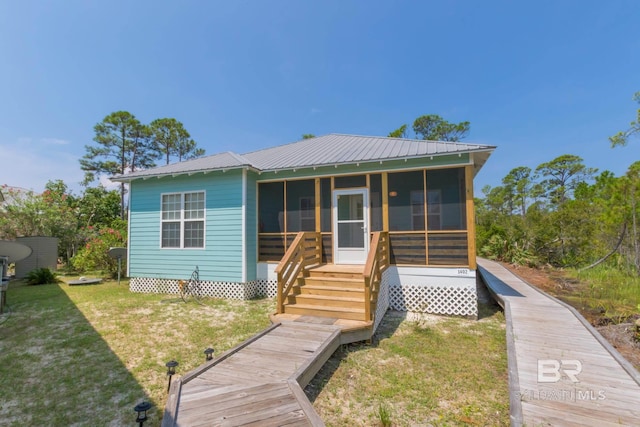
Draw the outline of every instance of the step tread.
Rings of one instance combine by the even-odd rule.
[[[305,304],[298,304],[300,303],[292,304],[286,303],[285,307],[295,308],[299,309],[321,311],[339,312],[354,313],[364,313],[364,308],[335,307],[329,306],[320,306]]]
[[[329,290],[342,291],[353,292],[364,293],[364,287],[362,288],[347,288],[335,286],[308,284],[304,283],[306,284],[300,286],[301,290],[303,288],[309,289],[322,290]]]
[[[364,281],[364,277],[345,277],[325,276],[310,276],[305,278],[305,280],[312,280],[334,282],[348,282],[359,283]]]
[[[333,296],[322,295],[314,294],[297,294],[295,298],[309,299],[328,300],[332,300],[350,302],[363,302],[362,298],[355,297]]]

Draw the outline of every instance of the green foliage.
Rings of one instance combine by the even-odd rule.
[[[466,121],[458,123],[450,123],[439,116],[434,114],[420,116],[413,122],[413,130],[417,136],[424,140],[441,141],[459,141],[469,135],[470,128],[470,122]]]
[[[152,121],[149,126],[151,134],[152,144],[152,148],[157,154],[158,159],[164,158],[168,165],[173,157],[178,161],[186,160],[203,156],[205,153],[204,149],[198,148],[195,142],[187,131],[182,123],[173,118],[163,118]]]
[[[382,427],[391,427],[392,425],[391,418],[391,414],[389,409],[386,405],[382,404],[381,403],[378,407],[378,418]]]
[[[153,167],[155,154],[152,150],[151,141],[151,132],[148,126],[141,124],[134,115],[126,111],[118,111],[108,115],[99,123],[94,126],[96,146],[85,145],[86,153],[80,160],[81,169],[85,172],[85,183],[88,184],[96,179],[96,175],[105,174],[110,176],[132,172],[138,169]],[[122,182],[120,186],[121,202],[121,218],[124,218],[125,192],[125,186]]]
[[[459,141],[467,137],[470,131],[470,122],[466,121],[458,123],[450,123],[438,115],[432,114],[420,116],[414,120],[413,129],[416,139],[436,141]],[[398,138],[407,138],[407,125],[403,124],[397,129],[389,133],[387,137]]]
[[[636,119],[630,123],[630,126],[627,130],[618,132],[617,134],[609,138],[612,147],[620,146],[624,146],[627,144],[630,137],[635,135],[640,134],[640,109],[638,109],[636,114]],[[640,92],[635,92],[633,99],[640,105]]]
[[[508,262],[533,265],[544,264],[565,267],[587,266],[616,251],[617,255],[609,260],[625,271],[635,272],[640,271],[640,187],[640,162],[632,164],[624,176],[616,177],[607,170],[594,178],[595,169],[586,167],[579,156],[563,155],[538,166],[534,175],[528,167],[515,167],[502,181],[503,186],[493,187],[488,186],[482,189],[484,197],[476,201],[477,241],[478,253],[483,256]]]
[[[53,284],[58,282],[57,274],[48,268],[38,268],[29,272],[25,277],[25,279],[28,285],[32,285]]]
[[[317,137],[313,134],[302,134],[302,138],[303,140],[306,139],[311,139]]]
[[[624,322],[636,314],[636,308],[640,309],[640,278],[634,273],[629,273],[622,271],[613,263],[608,263],[591,269],[578,272],[570,271],[571,275],[576,277],[583,283],[588,284],[579,291],[580,303],[584,306],[603,312],[604,316],[616,323]]]
[[[388,137],[395,138],[406,138],[407,136],[407,126],[408,125],[404,124],[397,129],[393,131],[388,134]]]
[[[550,202],[557,205],[563,203],[571,197],[573,191],[579,184],[591,179],[598,169],[588,168],[584,165],[581,157],[574,155],[564,154],[548,162],[540,164],[536,169],[536,173],[542,177],[540,184]]]
[[[91,235],[86,244],[72,260],[72,264],[75,269],[80,272],[99,270],[113,277],[117,276],[118,266],[117,261],[108,255],[108,250],[112,247],[126,247],[126,221],[120,222],[114,222],[114,227],[107,227],[97,230],[93,227],[89,226],[87,231]],[[124,265],[121,268],[126,269]]]

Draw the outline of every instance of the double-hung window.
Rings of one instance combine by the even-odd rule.
[[[163,194],[161,201],[161,248],[204,248],[205,232],[204,222],[205,212],[205,192],[196,192]]]

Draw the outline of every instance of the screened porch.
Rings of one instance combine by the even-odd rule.
[[[362,252],[366,255],[371,233],[378,231],[389,231],[390,263],[401,266],[461,267],[475,269],[475,249],[473,235],[473,168],[469,166],[450,168],[397,171],[341,176],[327,176],[304,179],[258,182],[258,258],[259,262],[279,262],[299,231],[321,232],[323,263],[359,264]]]

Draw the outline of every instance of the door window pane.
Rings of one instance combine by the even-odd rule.
[[[355,194],[351,195],[338,195],[338,221],[349,220],[363,220],[363,198],[362,194]]]
[[[359,222],[351,222],[347,223],[338,223],[338,248],[364,248],[364,240],[363,223]]]

